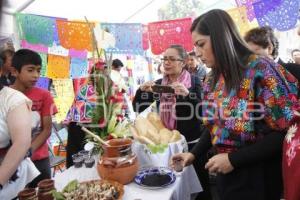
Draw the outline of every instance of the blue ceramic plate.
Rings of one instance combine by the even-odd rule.
[[[176,176],[170,168],[164,167],[152,167],[150,168],[142,168],[137,174],[134,179],[135,183],[142,187],[150,189],[156,189],[163,188],[167,187],[175,182],[176,178]]]

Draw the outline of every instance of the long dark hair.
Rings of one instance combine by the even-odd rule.
[[[2,75],[2,74],[1,71],[2,73],[3,63],[4,63],[2,59],[0,57],[0,75]],[[0,83],[0,91],[3,87],[3,86],[1,82]]]
[[[198,34],[210,36],[211,44],[215,59],[216,66],[213,66],[212,70],[211,89],[215,88],[215,86],[218,80],[220,75],[224,75],[226,89],[229,91],[232,89],[238,90],[240,84],[244,76],[244,72],[247,67],[247,62],[248,58],[252,53],[248,48],[246,43],[239,34],[238,30],[231,17],[225,11],[218,9],[214,9],[200,16],[194,20],[190,30],[192,32],[196,31]]]

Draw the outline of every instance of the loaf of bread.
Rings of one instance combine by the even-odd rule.
[[[135,122],[134,126],[130,127],[130,129],[134,138],[144,144],[150,144],[154,145],[163,144],[168,144],[174,142],[176,142],[181,139],[181,135],[179,131],[175,130],[172,131],[164,127],[164,126],[158,114],[153,112],[152,112],[147,115],[147,119],[139,115],[136,119]]]
[[[160,143],[163,144],[168,144],[172,136],[172,132],[166,128],[162,129],[161,129],[159,133],[160,139]]]
[[[157,114],[159,113],[154,112],[150,112],[147,116],[147,118],[158,131],[162,130],[161,129],[165,128],[165,127],[162,122],[159,115]]]
[[[179,131],[177,130],[172,130],[172,137],[171,137],[169,142],[171,143],[179,141],[181,139],[181,135]]]

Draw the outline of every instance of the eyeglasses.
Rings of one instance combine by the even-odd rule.
[[[160,59],[162,60],[160,61],[164,62],[168,61],[169,62],[182,61],[184,60],[172,57],[164,57]]]

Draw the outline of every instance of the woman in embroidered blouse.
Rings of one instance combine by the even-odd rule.
[[[230,16],[224,10],[211,10],[194,20],[191,29],[193,43],[202,61],[212,70],[204,84],[203,115],[203,122],[209,130],[209,134],[202,134],[200,140],[191,152],[174,155],[171,161],[172,166],[174,160],[182,159],[184,166],[191,164],[196,159],[205,155],[208,149],[213,146],[217,153],[207,162],[205,167],[212,173],[217,173],[217,189],[221,200],[263,200],[267,199],[274,200],[280,199],[282,188],[280,159],[283,139],[289,122],[293,115],[291,108],[296,101],[296,80],[283,68],[268,58],[260,58],[254,55],[240,36],[234,23]]]

